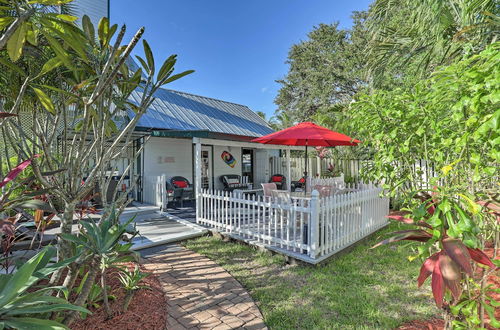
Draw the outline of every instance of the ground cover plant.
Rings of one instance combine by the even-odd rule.
[[[263,313],[265,323],[272,329],[311,329],[315,328],[354,329],[385,329],[394,328],[410,320],[429,318],[440,312],[432,303],[432,295],[429,288],[416,289],[415,277],[421,265],[415,261],[409,261],[407,256],[411,251],[407,243],[399,243],[387,249],[370,249],[384,235],[397,229],[402,229],[401,225],[394,224],[357,245],[353,249],[332,258],[323,265],[318,266],[302,265],[287,265],[283,256],[261,252],[250,246],[225,241],[220,238],[208,236],[188,241],[185,246],[214,260],[228,271],[245,286]]]

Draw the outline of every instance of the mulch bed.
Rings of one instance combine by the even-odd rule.
[[[398,328],[400,330],[421,329],[432,330],[440,330],[444,329],[444,320],[437,318],[433,318],[428,320],[417,320],[409,322],[403,325]],[[488,280],[488,284],[492,284],[493,287],[500,288],[500,277],[498,276],[498,272],[496,272],[490,276]],[[489,247],[482,250],[492,259],[494,251],[493,248]],[[496,301],[500,301],[500,293],[492,293],[491,295]],[[500,309],[495,310],[495,316],[497,320],[500,319]],[[487,324],[487,329],[495,329]],[[488,316],[486,313],[486,322],[488,322]],[[496,259],[500,259],[498,255]]]
[[[112,268],[107,275],[107,284],[112,288],[110,293],[117,298],[109,301],[113,314],[111,319],[106,320],[106,316],[101,301],[99,304],[102,306],[98,309],[89,307],[93,314],[88,316],[83,320],[77,320],[71,325],[71,329],[77,330],[84,329],[118,329],[123,330],[134,329],[166,329],[167,305],[163,290],[159,280],[156,275],[152,274],[141,281],[141,285],[149,286],[151,289],[141,289],[136,292],[128,308],[127,313],[122,311],[125,294],[118,277],[118,270]],[[127,263],[126,265],[130,270],[134,269],[134,263]],[[142,267],[141,265],[141,271],[145,273],[153,273]]]

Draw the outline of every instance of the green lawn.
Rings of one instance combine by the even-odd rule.
[[[415,319],[426,319],[438,313],[432,300],[428,283],[418,290],[416,284],[419,267],[419,261],[410,262],[407,258],[412,252],[407,242],[370,250],[369,247],[376,243],[385,233],[400,228],[396,225],[392,225],[384,230],[377,233],[348,252],[334,257],[320,266],[294,265],[287,265],[281,256],[259,251],[252,247],[237,243],[225,242],[216,237],[203,237],[185,242],[185,246],[214,260],[226,269],[246,287],[259,306],[264,316],[266,324],[272,329],[302,329],[321,328],[354,329],[394,328],[407,321]]]

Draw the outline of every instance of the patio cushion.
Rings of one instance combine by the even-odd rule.
[[[226,180],[229,185],[239,184],[240,183],[238,178],[227,178]]]
[[[283,178],[282,176],[272,176],[271,181],[274,182],[282,182]]]
[[[298,182],[301,183],[305,183],[305,178],[302,177],[301,180],[300,178]]]
[[[173,181],[174,186],[176,186],[178,188],[186,188],[188,187],[188,183],[185,181]]]

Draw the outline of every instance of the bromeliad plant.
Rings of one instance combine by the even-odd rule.
[[[484,245],[478,237],[482,220],[481,207],[465,194],[451,195],[447,193],[442,189],[436,188],[431,194],[422,190],[415,195],[420,201],[410,214],[389,216],[390,219],[406,224],[418,226],[418,228],[394,232],[391,237],[379,243],[373,247],[405,240],[416,241],[424,243],[417,248],[419,257],[424,260],[417,281],[419,288],[430,276],[433,296],[437,306],[443,310],[447,327],[467,328],[480,326],[484,329],[485,321],[484,310],[488,313],[491,325],[497,327],[500,323],[495,319],[494,310],[499,305],[488,294],[495,289],[485,285],[487,278],[498,269],[493,262],[479,247]],[[478,267],[485,268],[478,272]],[[477,276],[481,277],[477,283]]]
[[[119,279],[122,285],[126,292],[126,294],[123,307],[123,311],[126,312],[131,301],[136,291],[140,289],[150,289],[150,286],[140,285],[140,282],[145,278],[151,274],[142,273],[136,264],[134,271],[130,271],[127,269],[123,270],[119,275]]]

